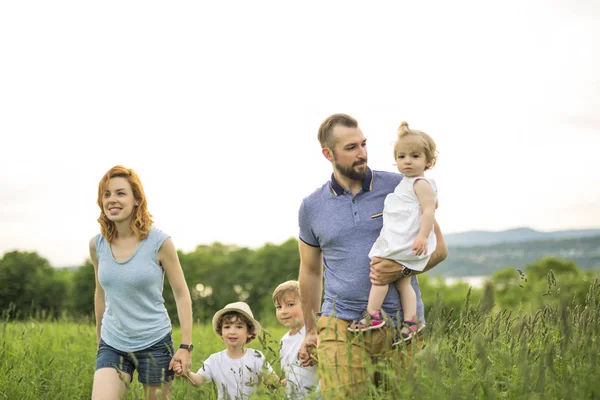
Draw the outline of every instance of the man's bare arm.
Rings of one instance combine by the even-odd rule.
[[[317,331],[315,321],[315,313],[320,311],[322,287],[323,283],[322,256],[322,251],[318,248],[312,247],[299,240],[300,266],[299,278],[300,294],[306,330],[306,335],[302,343],[298,352],[298,358],[302,366],[306,367],[314,364],[316,360],[314,351],[317,346]]]
[[[305,323],[307,332],[312,331],[314,332],[316,328],[314,322],[314,314],[320,311],[323,278],[322,261],[322,252],[320,248],[310,246],[299,240],[300,267],[299,272],[299,281],[301,300]]]
[[[436,245],[436,250],[432,254],[430,258],[428,263],[423,271],[415,271],[416,274],[422,273],[430,270],[446,259],[448,255],[448,248],[437,221],[434,220],[434,233],[436,237],[437,244]]]

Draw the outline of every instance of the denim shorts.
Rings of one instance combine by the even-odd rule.
[[[142,384],[154,386],[163,384],[171,381],[174,376],[174,371],[168,369],[171,360],[174,354],[174,349],[171,334],[171,332],[152,346],[145,349],[131,353],[118,350],[106,344],[101,338],[97,354],[96,370],[103,368],[114,368],[128,374],[133,378],[133,372],[137,369],[138,375],[138,379]]]

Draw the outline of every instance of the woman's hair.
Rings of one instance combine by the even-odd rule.
[[[100,223],[102,236],[111,244],[117,236],[116,225],[105,214],[103,206],[103,197],[111,178],[121,177],[127,179],[132,189],[133,196],[137,203],[133,210],[133,217],[131,220],[131,228],[135,235],[141,240],[145,239],[149,233],[153,223],[152,217],[147,208],[147,200],[139,176],[132,170],[120,165],[118,165],[111,168],[101,179],[98,186],[98,194],[97,203],[101,211],[100,217],[96,220]]]
[[[438,154],[434,140],[430,136],[424,132],[416,130],[410,129],[407,122],[402,122],[398,128],[397,133],[398,137],[394,145],[394,159],[398,158],[397,157],[397,148],[400,141],[405,138],[410,137],[414,137],[418,139],[421,143],[425,154],[426,159],[429,164],[425,169],[426,170],[433,168],[437,160]]]
[[[247,325],[248,337],[246,341],[246,344],[253,340],[256,337],[254,324],[244,315],[236,311],[231,311],[223,314],[218,318],[216,325],[216,331],[219,336],[222,336],[222,329],[224,324],[228,323],[230,324],[239,321]]]
[[[287,293],[292,294],[299,299],[300,297],[300,293],[299,284],[297,280],[291,280],[284,282],[277,286],[272,295],[273,302],[276,303],[276,302],[281,303],[283,298]]]

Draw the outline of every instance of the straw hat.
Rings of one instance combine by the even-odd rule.
[[[236,302],[228,304],[222,309],[216,312],[213,318],[212,323],[213,329],[216,333],[217,329],[217,323],[221,315],[225,314],[225,313],[234,311],[239,313],[245,316],[253,324],[255,336],[258,337],[261,331],[261,326],[258,321],[254,320],[253,314],[248,304],[244,302]]]

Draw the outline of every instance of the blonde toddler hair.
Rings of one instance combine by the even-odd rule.
[[[398,158],[397,157],[397,148],[400,141],[405,138],[410,137],[414,137],[418,139],[422,144],[423,148],[427,161],[430,164],[424,169],[427,170],[433,168],[437,160],[438,153],[436,147],[434,140],[427,134],[421,131],[410,129],[407,122],[403,121],[400,125],[397,130],[397,139],[394,145],[394,159]]]

